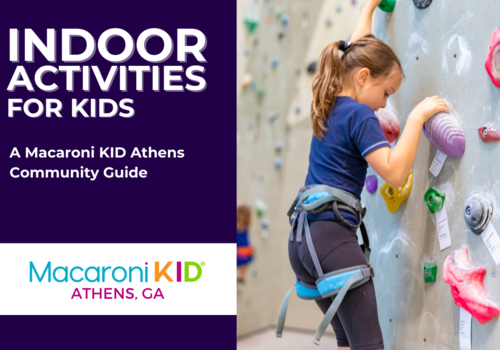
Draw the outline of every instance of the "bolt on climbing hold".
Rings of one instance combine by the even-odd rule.
[[[490,320],[494,317],[498,317],[500,313],[499,307],[489,299],[483,284],[483,279],[487,269],[483,266],[475,267],[469,260],[467,248],[453,251],[446,259],[443,268],[443,278],[444,282],[450,285],[451,293],[456,305],[460,306],[466,310],[482,324]]]
[[[253,79],[251,74],[246,74],[243,78],[241,83],[242,87],[246,88],[247,87],[251,84]]]
[[[385,183],[381,186],[380,191],[381,194],[386,203],[389,212],[394,213],[398,210],[399,206],[409,197],[411,191],[412,185],[412,171],[411,169],[403,185],[399,188],[393,187]]]
[[[271,223],[271,220],[267,218],[263,218],[261,224],[261,234],[262,238],[268,238],[269,234],[269,227]]]
[[[264,214],[267,209],[267,204],[263,201],[259,199],[256,199],[254,203],[255,208],[257,217],[259,218],[263,217]]]
[[[284,28],[280,28],[278,31],[278,37],[279,39],[283,39],[286,33],[286,30]]]
[[[500,141],[500,131],[498,127],[496,125],[492,124],[486,124],[486,125],[478,129],[478,133],[481,139],[484,143],[490,143]]]
[[[275,58],[271,60],[271,66],[272,68],[276,68],[277,67],[279,62],[278,59]]]
[[[269,121],[273,122],[275,120],[279,117],[279,113],[275,111],[271,111],[268,113],[268,117]]]
[[[280,16],[282,16],[284,12],[282,7],[276,7],[275,12],[275,17],[278,19],[282,17]]]
[[[378,185],[378,180],[376,175],[371,175],[366,177],[365,183],[367,190],[370,194],[374,194],[376,192]],[[392,189],[389,190],[392,191]]]
[[[329,18],[327,18],[325,22],[325,23],[327,27],[331,27],[333,25],[333,21]]]
[[[392,12],[393,12],[394,8],[395,8],[396,0],[382,0],[378,7],[382,10],[389,13]]]
[[[486,194],[478,192],[473,192],[467,199],[464,205],[464,218],[467,224],[472,231],[477,235],[479,235],[485,230],[491,219],[493,214],[493,202]]]
[[[313,61],[312,61],[308,64],[307,68],[307,72],[311,74],[315,74],[316,73],[317,65],[317,61],[315,60]]]
[[[268,229],[270,227],[271,221],[271,220],[267,218],[263,218],[261,224],[262,229]]]
[[[257,85],[256,90],[257,95],[260,99],[261,98],[265,97],[266,93],[266,91],[263,86]]]
[[[339,13],[343,12],[342,11],[342,7],[340,6],[339,6],[336,8],[336,12]]]
[[[436,114],[424,123],[423,132],[433,146],[451,158],[460,158],[464,154],[465,148],[465,137],[463,129],[457,117],[452,114],[441,112]]]
[[[424,9],[428,7],[429,7],[432,2],[432,0],[413,0],[413,1],[415,5],[418,9]]]
[[[436,213],[442,210],[445,200],[445,194],[444,192],[432,187],[425,192],[424,199],[429,210],[432,214]]]
[[[400,125],[398,120],[395,114],[387,108],[377,110],[375,114],[379,120],[383,132],[388,142],[391,143],[396,140],[399,135],[400,131]]]
[[[251,52],[247,49],[246,48],[243,52],[243,55],[246,57],[248,57],[250,53]]]
[[[254,33],[259,24],[260,20],[259,16],[256,10],[252,9],[248,11],[247,12],[244,17],[244,22],[247,28],[247,29],[250,34]]]
[[[427,283],[436,282],[437,270],[437,264],[434,262],[425,262],[424,265],[424,281]]]
[[[277,170],[281,169],[281,168],[283,164],[283,158],[279,156],[276,156],[274,159],[274,166]]]
[[[284,142],[282,141],[276,141],[274,147],[275,147],[275,151],[278,153],[280,153],[284,147]]]
[[[490,36],[490,44],[488,54],[485,63],[485,67],[494,85],[498,88],[500,88],[500,51],[499,53],[500,45],[500,28],[495,29]]]
[[[290,20],[290,16],[284,13],[281,16],[281,23],[286,26],[289,24]]]

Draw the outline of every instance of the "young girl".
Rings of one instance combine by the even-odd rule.
[[[391,48],[371,34],[372,15],[380,0],[367,0],[351,39],[353,43],[333,42],[322,51],[319,63],[319,72],[313,82],[313,99],[311,107],[312,126],[314,135],[311,144],[308,172],[305,185],[324,184],[347,191],[359,199],[365,180],[368,164],[391,186],[399,187],[404,183],[414,160],[423,123],[438,112],[451,112],[445,102],[436,96],[427,98],[415,107],[408,117],[403,133],[392,151],[373,112],[386,107],[387,98],[398,90],[404,76],[400,62]],[[379,324],[373,280],[348,291],[331,323],[336,334],[339,349],[384,349],[381,329]],[[322,269],[328,272],[366,264],[366,260],[358,243],[355,229],[342,224],[331,210],[317,215],[308,215],[313,244]],[[289,257],[292,268],[299,280],[314,285],[318,277],[306,243],[294,241],[289,241]],[[335,297],[315,301],[325,314]],[[358,224],[357,217],[342,210],[341,215],[352,224]]]
[[[237,207],[237,279],[238,283],[245,283],[246,273],[246,268],[248,264],[252,261],[253,255],[253,249],[250,245],[248,239],[248,229],[251,223],[251,211],[250,207],[244,204],[238,204]]]

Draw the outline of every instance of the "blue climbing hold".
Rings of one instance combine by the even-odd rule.
[[[289,16],[286,14],[282,14],[281,16],[281,20],[282,24],[286,26],[288,25],[290,20],[290,16]]]
[[[283,158],[279,156],[276,156],[274,160],[274,165],[277,170],[281,169],[281,168],[283,164]]]

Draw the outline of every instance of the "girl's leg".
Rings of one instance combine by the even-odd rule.
[[[337,339],[337,345],[339,350],[346,350],[350,349],[350,345],[346,333],[337,313],[332,320],[331,324],[335,332],[335,335]],[[326,299],[316,300],[317,304],[323,313],[324,314],[326,313],[332,302],[332,298],[328,298]]]
[[[240,278],[244,283],[245,281],[246,275],[246,271],[247,265],[244,265],[240,266]]]
[[[308,284],[315,285],[316,277],[311,275],[302,262],[304,259],[304,254],[308,253],[303,251],[302,243],[294,241],[289,243],[289,257],[291,265],[298,279],[303,282]],[[349,343],[343,327],[338,315],[336,314],[331,323],[336,334],[338,347],[339,350],[349,350]],[[332,298],[328,298],[315,301],[324,314],[332,302]],[[304,237],[303,242],[304,244],[305,239]]]
[[[384,349],[382,334],[379,323],[374,286],[372,280],[360,286],[349,291],[344,298],[337,312],[346,332],[350,344],[353,350],[379,350]]]
[[[333,327],[336,333],[339,347],[350,347],[354,350],[383,349],[383,339],[379,322],[373,281],[371,280],[361,286],[347,292],[332,322]],[[325,273],[349,267],[368,264],[358,243],[355,231],[347,229],[338,222],[328,221],[317,221],[310,224],[312,240],[324,274]],[[304,268],[316,279],[319,277],[309,253],[306,240],[303,241],[299,250]],[[318,305],[325,314],[333,299],[324,299],[319,301]]]

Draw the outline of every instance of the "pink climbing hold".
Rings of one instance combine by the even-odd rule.
[[[500,141],[500,130],[496,125],[492,124],[486,124],[486,125],[478,129],[478,133],[482,141],[486,143],[490,143]]]
[[[394,113],[387,109],[380,109],[377,111],[375,111],[375,115],[379,118],[382,130],[388,142],[391,143],[396,140],[399,135],[400,131],[400,125],[398,120]]]
[[[500,27],[491,33],[489,51],[486,59],[485,66],[488,73],[494,85],[498,88],[500,88],[500,52],[499,54],[500,46]]]
[[[483,279],[487,269],[483,266],[477,267],[473,266],[469,259],[467,249],[465,248],[453,251],[445,260],[443,270],[443,278],[446,283],[450,285],[452,295],[455,301],[455,304],[465,309],[482,324],[490,320],[494,317],[498,317],[500,313],[499,307],[490,300],[484,288]]]

